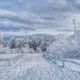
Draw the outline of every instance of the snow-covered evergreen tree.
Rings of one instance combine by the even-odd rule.
[[[16,48],[15,38],[11,38],[9,42],[8,43],[8,47],[11,49]]]

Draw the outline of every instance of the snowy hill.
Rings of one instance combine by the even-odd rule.
[[[74,33],[76,34],[66,36],[64,37],[65,36],[59,37],[58,36],[58,40],[54,42],[50,45],[48,49],[48,53],[50,53],[50,55],[54,57],[55,56],[58,58],[80,58],[80,37],[79,33]]]

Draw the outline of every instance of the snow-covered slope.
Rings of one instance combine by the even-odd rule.
[[[67,35],[61,36],[63,37],[58,37],[59,39],[51,44],[48,48],[48,50],[47,50],[50,55],[54,57],[55,56],[58,58],[63,58],[61,57],[66,58],[80,58],[80,37],[79,33],[77,34],[76,32],[75,34],[66,36]],[[65,37],[64,38],[64,36],[65,36]]]

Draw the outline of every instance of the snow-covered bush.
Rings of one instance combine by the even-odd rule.
[[[37,48],[37,44],[36,40],[33,40],[29,42],[29,47],[35,50],[35,52]]]
[[[48,47],[47,54],[45,54],[45,56],[48,55],[49,57],[53,57],[53,58],[62,59],[62,58],[78,58],[79,57],[80,58],[80,36],[79,35],[73,36],[73,35],[75,35],[74,33],[72,36],[69,36],[64,38],[64,37],[52,43],[50,46]],[[72,38],[72,36],[74,37]]]
[[[46,51],[49,44],[48,45],[48,41],[42,41],[40,45],[40,47],[42,51]]]

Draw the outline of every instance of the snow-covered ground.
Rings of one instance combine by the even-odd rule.
[[[11,58],[10,61],[12,62],[2,61],[0,61],[0,80],[80,80],[80,71],[78,71],[72,68],[77,66],[78,65],[74,63],[74,65],[72,66],[74,67],[68,67],[66,66],[63,68],[58,65],[55,64],[51,61],[46,60],[43,56],[42,54],[36,54],[38,53],[30,54],[24,54],[22,53],[20,54],[15,55],[17,54],[9,54],[8,53],[9,57],[6,55],[5,56],[5,57],[9,58],[11,57],[10,56],[14,56],[12,57],[15,58],[11,61]],[[67,62],[68,65],[69,63],[69,66],[72,65],[73,63],[71,65],[70,63],[71,62]],[[13,61],[15,60],[14,64],[13,62],[12,61]],[[66,61],[64,61],[65,63],[66,64]],[[4,58],[4,56],[2,57]],[[16,59],[17,57],[17,61]],[[80,69],[79,67],[78,69]],[[79,66],[80,68],[80,65]]]
[[[64,67],[66,67],[73,70],[80,72],[80,60],[73,59],[75,60],[71,59],[65,59],[61,60],[57,60],[57,65],[62,66],[63,64],[63,60],[64,62]]]
[[[30,48],[29,45],[21,48],[16,48],[16,47],[12,49],[8,44],[6,47],[2,46],[0,48],[0,80],[80,80],[80,50],[79,46],[80,42],[80,37],[78,33],[78,35],[76,34],[78,36],[75,36],[75,34],[73,35],[69,35],[65,37],[65,35],[59,35],[57,36],[56,34],[56,38],[52,36],[44,37],[46,39],[43,39],[45,44],[46,43],[50,42],[48,43],[50,44],[46,46],[47,50],[46,51],[42,51],[42,49],[43,47],[44,49],[44,45],[42,48],[42,45],[41,43],[37,48],[37,50],[33,49],[35,48]],[[39,40],[39,38],[33,37],[37,40]],[[48,40],[48,42],[45,41],[47,38]],[[42,36],[41,34],[41,38],[43,38]],[[39,34],[38,37],[40,37]],[[41,41],[43,43],[42,39]],[[17,44],[16,42],[15,46]],[[13,42],[13,40],[11,41]],[[37,44],[36,42],[35,44]],[[11,44],[13,45],[15,44]],[[33,39],[32,40],[33,42]]]

